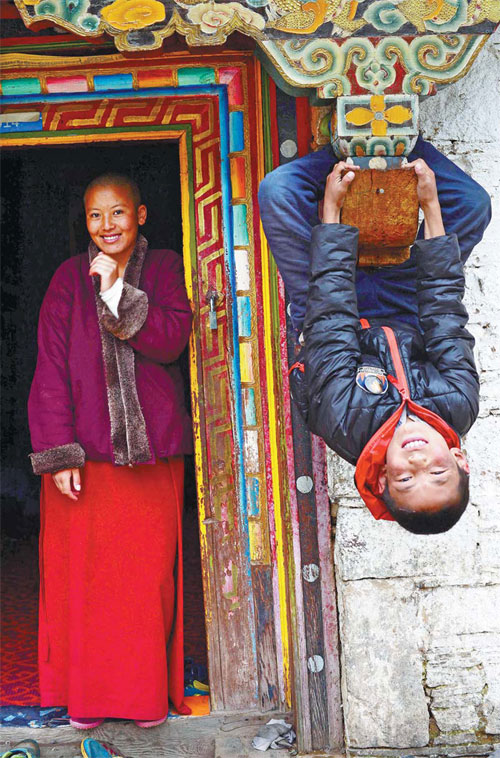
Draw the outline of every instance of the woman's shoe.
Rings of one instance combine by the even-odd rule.
[[[95,718],[82,718],[70,717],[69,722],[72,727],[78,729],[91,729],[99,727],[104,722],[104,718],[97,719]]]
[[[143,728],[149,728],[161,725],[163,723],[167,720],[168,716],[166,714],[163,718],[156,720],[134,720],[134,722],[138,727]]]

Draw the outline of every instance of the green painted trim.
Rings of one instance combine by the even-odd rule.
[[[261,77],[262,101],[262,124],[264,147],[264,168],[266,173],[272,170],[273,166],[272,145],[270,122],[270,108],[269,85],[269,76],[266,71],[262,70]]]
[[[37,44],[35,38],[33,42],[9,46],[3,46],[3,54],[22,52],[23,53],[35,54],[38,52],[49,52],[62,49],[67,51],[78,50],[89,47],[89,41],[76,41],[70,42],[56,41],[53,43],[41,43]],[[116,48],[113,42],[105,42],[99,43],[98,49],[110,49],[116,52]],[[92,51],[91,55],[99,54]]]
[[[192,145],[192,128],[190,124],[171,124],[164,125],[117,127],[93,128],[53,131],[25,132],[7,133],[1,135],[0,139],[28,138],[36,136],[51,140],[63,136],[75,136],[83,134],[124,133],[142,132],[146,129],[149,131],[176,131],[183,130],[188,133],[188,140],[191,147]],[[41,145],[44,145],[42,140]]]
[[[262,70],[261,79],[262,103],[262,124],[264,148],[264,169],[266,174],[273,170],[270,102],[269,75],[266,71]],[[279,299],[277,269],[274,258],[271,254],[269,258],[270,286],[272,317],[274,327],[273,332],[273,348],[276,355],[280,356],[279,331]]]

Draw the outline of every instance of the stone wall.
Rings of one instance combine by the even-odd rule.
[[[466,268],[467,290],[466,300],[481,378],[482,394],[480,417],[464,441],[471,465],[471,503],[462,519],[448,534],[422,537],[409,534],[393,522],[375,522],[352,488],[352,468],[333,453],[329,454],[329,485],[336,525],[336,565],[342,648],[342,682],[347,746],[358,755],[403,754],[481,755],[490,753],[500,739],[500,453],[500,261],[500,37],[498,33],[488,42],[466,78],[445,88],[422,104],[421,125],[424,136],[467,171],[492,194],[494,218],[481,244],[473,251]]]

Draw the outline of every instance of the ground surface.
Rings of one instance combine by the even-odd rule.
[[[68,726],[53,729],[3,728],[0,733],[0,751],[5,751],[24,738],[36,739],[40,745],[42,758],[74,758],[81,756],[80,744],[83,737],[92,736],[96,739],[109,742],[122,751],[125,758],[212,758],[257,758],[265,754],[251,748],[251,740],[261,726],[271,718],[287,718],[273,713],[264,715],[234,714],[212,715],[198,718],[188,717],[172,719],[165,724],[150,730],[140,729],[130,722],[105,723],[101,728],[86,732],[79,732]],[[273,758],[284,758],[291,754],[285,750],[274,750],[266,753]]]

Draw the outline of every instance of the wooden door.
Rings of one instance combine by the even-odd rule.
[[[211,697],[213,710],[269,710],[295,706],[301,746],[310,749],[339,743],[339,709],[332,563],[328,548],[328,504],[321,472],[304,511],[297,485],[299,467],[314,471],[292,442],[292,419],[287,383],[287,353],[283,293],[260,227],[256,194],[259,181],[278,160],[276,90],[251,53],[227,51],[200,55],[181,53],[142,59],[117,55],[86,58],[57,58],[5,55],[2,88],[3,145],[42,145],[112,141],[177,140],[180,153],[185,275],[194,315],[190,354],[193,418]],[[322,547],[317,563],[321,582],[314,585],[304,579],[320,543]],[[320,670],[311,669],[321,647],[326,665]],[[320,493],[321,518],[315,518],[314,492]],[[313,592],[313,603],[303,601]]]

